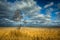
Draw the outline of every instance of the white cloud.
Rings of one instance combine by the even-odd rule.
[[[47,15],[41,14],[39,12],[43,8],[37,5],[35,1],[32,0],[21,0],[21,1],[16,1],[17,2],[11,3],[9,2],[7,3],[10,6],[8,8],[10,12],[9,13],[10,15],[12,15],[12,16],[10,16],[12,18],[14,14],[14,13],[16,10],[19,10],[22,11],[24,15],[23,16],[24,16],[24,18],[22,19],[21,23],[19,20],[17,23],[16,21],[6,18],[4,19],[6,21],[14,24],[15,23],[15,25],[17,24],[17,25],[23,24],[24,19],[25,19],[26,22],[27,22],[27,24],[39,24],[39,25],[47,25],[47,24],[53,24],[50,18],[51,17],[51,12],[55,10],[53,8],[49,8],[50,6],[54,5],[54,3],[52,2],[51,3],[44,6],[44,8],[48,8],[48,10],[46,11],[47,12]],[[28,17],[29,16],[31,18],[25,19],[25,17]],[[59,12],[56,12],[57,15]],[[3,3],[0,1],[0,3]],[[3,7],[4,8],[4,7]],[[9,15],[8,15],[9,16]],[[5,23],[5,22],[4,23]]]
[[[51,3],[44,6],[44,8],[47,8],[55,4],[52,2]]]
[[[13,22],[15,21],[5,18],[3,19],[6,20],[8,22]]]
[[[43,14],[39,14],[36,16],[34,17],[42,17],[43,19],[44,15]]]
[[[57,12],[54,14],[58,15],[60,12]]]
[[[26,1],[28,0],[23,1],[25,0],[23,0],[19,2],[18,1],[12,4],[10,8],[12,11],[19,9],[22,11],[23,11],[23,13],[27,16],[34,16],[36,12],[37,12],[42,8],[38,6],[35,2],[36,1],[30,0]],[[16,5],[15,6],[15,4],[16,4]]]

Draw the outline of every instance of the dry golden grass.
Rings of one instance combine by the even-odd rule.
[[[26,27],[22,27],[20,30],[12,27],[13,28],[0,28],[0,40],[60,40],[60,28],[34,28]]]

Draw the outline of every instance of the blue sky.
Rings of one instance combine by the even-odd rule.
[[[57,19],[57,14],[60,13],[60,0],[18,0],[17,2],[16,0],[7,0],[6,4],[5,2],[3,2],[4,0],[3,1],[1,0],[1,3],[0,3],[1,5],[4,6],[4,7],[0,8],[0,10],[6,10],[5,12],[8,12],[6,13],[7,15],[4,15],[5,13],[4,12],[2,12],[4,16],[7,16],[8,15],[8,17],[3,17],[3,18],[2,17],[0,18],[1,21],[0,21],[1,22],[0,25],[5,25],[6,27],[7,25],[10,26],[11,24],[13,26],[15,25],[16,26],[17,25],[17,26],[21,24],[25,25],[23,21],[25,20],[27,22],[27,25],[37,25],[37,26],[40,25],[41,26],[41,25],[49,25],[50,26],[50,25],[59,25],[60,23],[58,24],[57,22],[60,22],[59,20],[60,20],[59,18]],[[19,20],[17,23],[16,21],[12,20],[13,19],[13,16],[16,10],[19,10],[22,13],[22,16],[24,16],[23,19],[21,19],[22,21],[20,22]],[[4,7],[7,7],[7,8],[4,8]],[[55,24],[56,22],[57,24]],[[52,22],[55,22],[55,23]],[[7,5],[9,5],[7,6]],[[58,16],[60,15],[60,14]],[[4,20],[2,21],[2,20]],[[2,18],[2,19],[1,18]],[[57,20],[56,19],[57,19]],[[40,24],[41,24],[41,25]]]
[[[51,2],[54,2],[55,4],[60,2],[60,0],[34,0],[38,2],[37,3],[41,6],[43,6]]]

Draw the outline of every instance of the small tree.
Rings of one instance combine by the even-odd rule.
[[[20,10],[16,10],[14,16],[13,15],[13,20],[16,22],[21,22],[21,20],[23,17],[21,14]],[[19,30],[21,27],[21,23],[18,27]]]
[[[57,12],[56,15],[56,19],[58,22],[57,23],[59,27],[60,24],[60,12]]]
[[[23,21],[25,25],[23,26],[25,26],[27,22],[25,20]]]

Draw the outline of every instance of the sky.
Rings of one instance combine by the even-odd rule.
[[[24,26],[31,26],[29,25],[34,26],[60,26],[60,17],[59,19],[60,15],[60,0],[6,0],[8,1],[4,0],[0,0],[0,16],[1,14],[0,19],[0,26],[20,26],[20,24]],[[19,12],[21,15],[22,16],[24,17],[22,18],[17,21],[14,21],[16,20],[12,17],[15,15],[16,10],[19,10]]]

